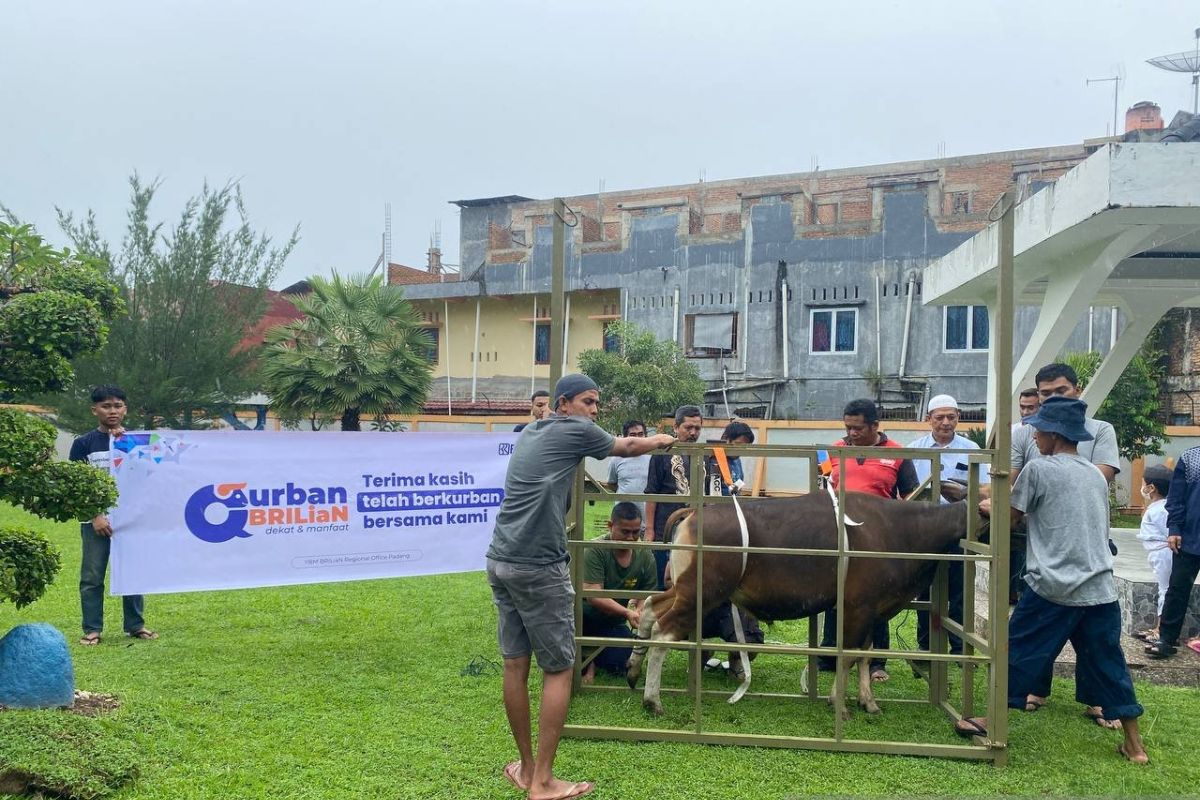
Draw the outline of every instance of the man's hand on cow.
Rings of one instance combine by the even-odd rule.
[[[981,516],[988,517],[990,518],[991,502],[991,498],[984,498],[980,503],[978,509]]]
[[[653,442],[655,449],[663,449],[668,448],[677,441],[676,437],[669,434],[661,433],[649,438]]]
[[[639,610],[636,608],[626,608],[626,617],[632,629],[638,630],[640,623],[640,619],[641,615]]]

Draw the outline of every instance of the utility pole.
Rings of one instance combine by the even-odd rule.
[[[551,285],[551,303],[549,375],[549,387],[552,392],[563,371],[564,356],[563,351],[566,321],[564,317],[565,307],[565,295],[564,291],[565,279],[565,204],[561,197],[553,200]]]

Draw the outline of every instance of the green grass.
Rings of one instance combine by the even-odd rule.
[[[96,649],[72,646],[79,688],[119,695],[123,706],[109,717],[85,720],[58,712],[0,712],[0,766],[48,776],[81,796],[98,795],[113,783],[125,782],[113,795],[122,798],[518,798],[499,772],[514,754],[500,700],[500,675],[463,676],[462,671],[476,656],[497,660],[490,592],[477,574],[147,597],[147,621],[163,635],[157,642],[133,642],[120,636],[119,603],[108,602],[105,641]],[[1083,720],[1069,681],[1056,681],[1052,703],[1038,714],[1013,714],[1009,768],[945,760],[672,744],[563,741],[557,767],[562,777],[597,781],[599,798],[689,798],[736,794],[753,800],[811,795],[1138,795],[1195,794],[1200,768],[1195,755],[1200,699],[1195,690],[1138,685],[1152,766],[1138,770],[1115,756],[1117,736]],[[52,538],[64,554],[64,569],[46,597],[23,611],[0,605],[0,631],[22,622],[49,621],[75,642],[79,636],[76,582],[79,549],[77,526],[41,522],[0,507],[0,523],[30,521]],[[876,720],[857,714],[846,730],[849,736],[956,742],[945,719],[926,707],[887,704],[888,697],[918,696],[923,687],[899,668],[879,694],[885,715]],[[833,719],[826,705],[749,698],[732,707],[714,699],[704,710],[723,726],[740,731],[829,734]],[[641,726],[686,723],[690,699],[665,695],[667,717],[653,722],[640,708],[640,693],[584,693],[572,705],[571,720]],[[755,661],[755,689],[794,691],[800,666],[779,656]],[[805,631],[798,622],[770,628],[767,639],[801,641]],[[683,656],[674,655],[665,673],[668,685],[683,683]],[[604,517],[600,503],[590,516]]]

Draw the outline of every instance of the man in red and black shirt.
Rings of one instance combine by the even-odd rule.
[[[854,458],[833,458],[831,480],[835,489],[844,478],[846,490],[872,494],[886,498],[906,497],[920,485],[913,465],[908,459],[881,457],[877,458],[858,457]],[[896,448],[903,447],[879,431],[878,410],[871,399],[855,399],[846,405],[843,414],[846,436],[834,443],[834,446]],[[825,616],[821,647],[834,647],[836,642],[836,611],[830,610]],[[873,631],[873,646],[878,649],[887,649],[891,646],[887,620],[878,620]],[[889,679],[884,658],[871,659],[871,676],[873,681],[881,682]],[[819,668],[830,672],[835,668],[835,659],[823,656],[819,660]]]

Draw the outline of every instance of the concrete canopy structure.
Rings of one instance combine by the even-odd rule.
[[[1122,310],[1126,323],[1083,395],[1092,407],[1099,406],[1157,321],[1172,307],[1200,306],[1200,146],[1189,144],[1112,144],[1100,150],[1054,183],[1016,206],[1014,270],[1017,303],[1039,308],[1037,323],[1024,349],[1013,353],[1012,390],[1028,385],[1039,367],[1054,360],[1082,314],[1092,305],[1112,305]],[[938,305],[987,304],[994,327],[999,226],[995,223],[924,268],[924,303]],[[989,356],[989,387],[995,383],[995,352]]]

